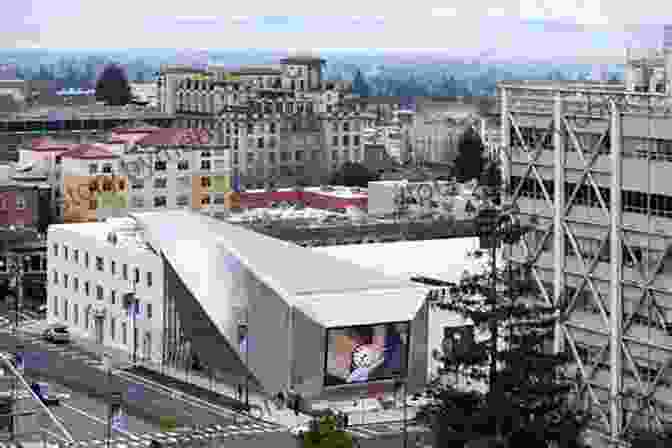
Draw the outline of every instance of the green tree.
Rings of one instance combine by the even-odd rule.
[[[473,447],[475,440],[484,443],[509,441],[509,446],[521,446],[546,448],[549,441],[555,441],[564,448],[577,446],[579,436],[588,418],[574,409],[569,396],[570,384],[559,369],[570,360],[567,355],[550,353],[548,349],[559,315],[556,308],[539,304],[534,298],[538,295],[527,268],[497,267],[490,259],[482,272],[467,275],[458,283],[449,286],[447,297],[440,299],[433,295],[429,303],[434,309],[456,312],[472,320],[475,328],[489,328],[489,337],[484,341],[467,338],[467,345],[444,345],[444,351],[436,354],[444,363],[444,372],[462,366],[464,375],[471,380],[487,380],[487,393],[459,390],[455,387],[434,385],[433,392],[438,401],[422,409],[418,418],[433,425],[439,447],[458,446],[467,442]],[[508,226],[501,225],[498,229],[491,228],[488,235],[499,235],[505,244],[511,244],[520,239],[528,229],[513,223]],[[483,251],[478,250],[472,255],[477,258],[484,257]],[[504,219],[497,211],[497,219]]]
[[[472,128],[468,127],[461,136],[458,145],[458,153],[454,163],[455,175],[459,182],[465,182],[475,178],[479,179],[483,172],[485,166],[484,153],[484,147],[480,138]]]
[[[96,83],[96,99],[99,101],[104,101],[106,104],[118,106],[128,104],[132,98],[131,90],[125,73],[122,67],[115,64],[110,64],[105,67],[102,72]]]
[[[369,181],[374,181],[378,179],[378,176],[370,171],[362,164],[354,162],[345,162],[338,171],[333,174],[330,180],[330,184],[335,185],[367,187]]]
[[[370,96],[370,88],[361,72],[358,68],[354,75],[353,84],[353,88],[352,86],[353,93],[360,95],[362,97],[366,97]]]
[[[312,421],[310,430],[302,435],[304,448],[353,448],[354,443],[351,435],[346,432],[337,425],[336,417],[332,415],[328,415]]]

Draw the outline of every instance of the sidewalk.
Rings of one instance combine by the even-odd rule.
[[[203,372],[187,371],[173,367],[163,366],[158,362],[145,360],[137,362],[135,368],[132,364],[132,354],[117,348],[105,347],[79,335],[71,333],[71,344],[83,350],[102,361],[105,355],[109,355],[113,367],[148,379],[235,411],[244,412],[245,408],[244,400],[238,400],[238,384],[244,385],[244,379],[225,372],[220,373],[214,378],[210,378]],[[373,399],[362,400],[353,398],[352,400],[333,402],[317,401],[313,403],[313,409],[318,410],[329,408],[347,413],[350,425],[359,425],[401,421],[403,417],[403,402],[399,399],[391,409],[383,410],[379,403]],[[284,408],[278,409],[272,399],[260,391],[251,380],[249,392],[249,402],[252,416],[273,423],[288,427],[293,427],[308,424],[312,417],[304,414],[295,415],[294,411]],[[20,331],[32,334],[40,334],[50,325],[46,320],[24,324]],[[415,418],[416,407],[409,403],[407,410],[407,420]]]

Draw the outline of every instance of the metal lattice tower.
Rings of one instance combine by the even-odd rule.
[[[531,275],[543,302],[560,306],[563,317],[555,332],[554,350],[567,352],[574,359],[565,373],[574,380],[576,401],[595,416],[595,430],[616,446],[632,428],[645,427],[660,431],[672,421],[672,361],[672,270],[665,272],[672,233],[672,182],[662,175],[666,167],[672,168],[672,133],[664,129],[672,127],[669,99],[662,94],[626,92],[623,85],[584,82],[580,85],[536,82],[504,82],[499,85],[502,125],[501,160],[506,189],[504,201],[517,206],[522,221],[533,225],[536,231],[506,254],[514,263],[531,265]],[[661,140],[670,140],[670,156],[659,148],[667,148]]]

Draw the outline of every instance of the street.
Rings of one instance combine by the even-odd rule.
[[[234,421],[234,417],[226,417],[174,398],[169,394],[148,388],[125,378],[107,375],[102,366],[102,362],[89,353],[73,345],[58,345],[43,341],[40,335],[18,332],[16,338],[8,327],[0,328],[0,352],[13,353],[16,344],[23,344],[24,362],[24,375],[28,381],[36,380],[48,382],[50,386],[50,393],[69,393],[71,398],[59,407],[53,408],[56,415],[61,418],[76,440],[105,439],[107,415],[106,395],[109,392],[121,392],[123,399],[123,407],[128,417],[128,430],[132,435],[158,431],[160,418],[165,416],[176,417],[177,427],[189,427],[195,425],[227,425]]]

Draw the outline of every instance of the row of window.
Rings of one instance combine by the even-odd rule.
[[[342,142],[342,146],[346,147],[350,146],[350,136],[348,135],[343,135],[341,140]],[[355,146],[359,146],[360,144],[360,136],[358,135],[354,135],[352,141],[352,145]],[[339,146],[339,140],[338,136],[333,136],[332,139],[332,146]]]
[[[600,248],[601,240],[593,238],[575,238],[579,252],[585,260],[591,260],[597,255],[598,261],[608,263],[610,260],[610,243],[604,245],[600,252]],[[647,257],[644,249],[631,245],[629,250],[623,242],[622,253],[622,259],[623,265],[632,268],[636,267],[641,262],[647,261],[646,258],[652,263],[656,263],[658,255],[651,254]],[[570,257],[577,255],[569,238],[565,237],[565,254]],[[551,251],[553,246],[553,238],[549,237],[543,246],[541,251]],[[672,267],[672,260],[666,257],[660,267],[661,272]],[[533,237],[539,245],[543,240],[544,232],[537,229]]]
[[[59,317],[59,305],[62,305],[62,313],[63,321],[67,323],[71,323],[75,326],[79,326],[81,321],[83,329],[87,330],[91,329],[93,319],[91,315],[82,310],[83,318],[80,322],[80,308],[78,303],[72,303],[66,298],[62,298],[62,303],[59,303],[59,296],[54,296],[52,300],[52,313],[54,317]],[[121,342],[124,346],[129,344],[128,331],[128,323],[124,321],[119,322],[121,329]],[[117,337],[116,331],[118,324],[116,317],[110,317],[109,324],[110,337],[112,341],[116,341]],[[147,331],[145,334],[145,341],[151,345],[151,332]]]
[[[621,201],[622,211],[656,216],[672,218],[672,196],[657,194],[649,194],[639,191],[621,190]],[[544,199],[543,189],[536,179],[529,178],[523,179],[517,176],[511,176],[511,193],[515,191],[522,182],[521,196],[536,199]],[[600,201],[593,186],[584,184],[580,186],[575,197],[573,204],[591,207],[600,207]],[[610,188],[598,187],[602,199],[607,209],[610,209]],[[565,202],[569,201],[571,195],[576,187],[575,183],[565,183]],[[553,199],[554,191],[554,182],[547,180],[542,182],[548,195]]]
[[[212,203],[219,205],[223,205],[225,202],[225,195],[221,193],[216,193],[211,196],[207,194],[201,196],[200,201],[200,205],[208,205]],[[131,196],[131,208],[144,208],[146,204],[145,198],[141,196]],[[155,208],[167,207],[167,196],[154,196],[151,202]],[[189,206],[189,201],[190,195],[181,194],[176,196],[176,206],[181,207],[185,207]]]
[[[45,272],[47,269],[47,260],[45,256],[39,255],[32,255],[23,258],[23,272]],[[7,272],[9,266],[8,259],[12,257],[0,256],[0,272]]]
[[[88,165],[89,173],[90,175],[94,175],[99,173],[99,164],[95,163],[91,163]],[[110,163],[103,163],[102,168],[101,167],[100,172],[106,174],[112,173],[112,164]]]
[[[14,199],[14,205],[16,210],[22,210],[26,209],[26,199],[21,195],[16,195]],[[5,211],[9,210],[9,199],[6,197],[2,197],[0,200],[0,211]]]
[[[59,285],[61,281],[64,289],[70,289],[70,275],[64,273],[60,276],[58,271],[54,270],[52,274],[52,280],[55,285]],[[96,299],[102,302],[105,298],[104,289],[102,285],[96,285]],[[80,289],[80,282],[78,277],[72,276],[72,287],[74,292],[79,293]],[[84,282],[82,290],[87,297],[91,295],[91,282],[87,280]],[[118,299],[116,290],[112,289],[110,292],[110,301],[113,306],[117,303]],[[151,273],[148,271],[148,286],[151,286]],[[148,318],[151,318],[151,304],[148,304]],[[139,273],[136,267],[136,273],[139,277]]]
[[[64,244],[62,245],[63,257],[66,262],[71,260],[77,264],[79,263],[80,253],[79,249],[72,249],[72,255],[70,252],[70,247]],[[95,269],[100,272],[105,272],[105,265],[104,258],[96,255],[95,260]],[[123,280],[129,280],[129,273],[128,264],[123,263],[121,267],[121,271]],[[117,262],[111,259],[109,263],[110,272],[113,276],[117,276]],[[57,243],[53,243],[52,248],[52,255],[58,258],[61,246]],[[140,269],[136,266],[133,271],[134,275],[133,281],[136,283],[140,283]],[[84,251],[84,266],[87,270],[90,266],[90,256],[88,251]],[[147,287],[152,287],[153,281],[152,273],[149,271],[146,272],[146,283]],[[54,270],[54,282],[58,284],[58,273]]]
[[[110,290],[109,300],[111,305],[123,305],[120,301],[120,297],[115,289]],[[105,301],[105,288],[101,285],[96,285],[96,299],[99,301]],[[80,293],[80,282],[78,277],[72,276],[72,288],[75,293]],[[63,274],[61,279],[64,289],[69,289],[70,285],[70,274]],[[91,281],[85,281],[82,288],[84,293],[87,297],[91,295]],[[147,319],[151,319],[153,315],[151,303],[146,303],[146,314]],[[53,273],[53,281],[55,285],[59,285],[59,273],[55,270]],[[138,314],[139,316],[141,303],[138,299]],[[57,304],[55,302],[54,308],[56,315],[58,311]]]

